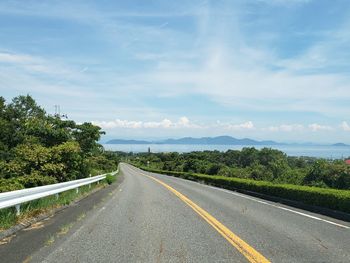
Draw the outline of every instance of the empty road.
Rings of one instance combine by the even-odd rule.
[[[61,242],[54,243],[50,246],[45,246],[31,256],[31,262],[180,262],[350,262],[350,224],[345,222],[241,194],[172,177],[145,172],[126,164],[120,164],[125,179],[120,186],[98,210],[85,218],[83,224]]]

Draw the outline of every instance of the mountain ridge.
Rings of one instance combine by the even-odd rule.
[[[106,142],[106,144],[170,144],[185,145],[183,144],[192,145],[287,145],[284,143],[277,142],[270,140],[266,140],[260,141],[247,138],[238,139],[230,136],[219,136],[215,137],[200,137],[202,138],[185,137],[178,139],[169,139],[152,141],[140,140],[113,139]]]
[[[342,147],[349,147],[350,145],[343,143],[326,144],[308,143],[290,143],[278,142],[271,140],[256,140],[248,138],[243,138],[239,139],[231,136],[224,135],[222,136],[193,138],[195,137],[185,137],[177,139],[172,138],[161,140],[146,140],[124,139],[111,139],[104,143],[109,144],[152,144],[156,145],[156,144],[185,145],[249,145],[265,145],[269,146],[282,145],[297,145],[301,146],[306,145],[304,146],[317,145],[324,145]]]

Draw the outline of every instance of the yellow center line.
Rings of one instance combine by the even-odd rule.
[[[162,185],[177,196],[180,199],[193,209],[196,212],[209,224],[218,232],[233,246],[248,259],[249,262],[260,263],[264,263],[271,262],[262,255],[247,243],[236,235],[225,226],[207,212],[192,201],[184,195],[179,192],[167,184],[158,179],[143,173],[140,174],[148,177]]]

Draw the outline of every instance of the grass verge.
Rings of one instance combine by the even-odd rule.
[[[44,213],[48,212],[53,209],[69,204],[88,195],[91,191],[95,189],[104,187],[116,181],[117,174],[112,178],[106,179],[111,176],[107,176],[105,180],[100,181],[100,183],[92,183],[90,188],[88,184],[79,188],[78,194],[75,189],[60,193],[58,199],[57,199],[55,195],[28,202],[21,205],[21,214],[18,216],[16,216],[16,211],[14,207],[3,209],[0,210],[0,231],[5,230],[17,224],[26,220],[37,216]]]
[[[198,181],[215,186],[231,190],[240,189],[254,192],[299,202],[309,205],[317,206],[339,211],[350,213],[350,190],[345,190],[329,189],[314,187],[285,184],[275,184],[265,181],[258,181],[247,179],[236,178],[220,176],[216,176],[200,174],[180,172],[156,170],[145,167],[138,167],[141,169],[151,172],[169,175],[194,181]]]

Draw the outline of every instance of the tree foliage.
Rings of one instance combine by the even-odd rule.
[[[7,104],[4,98],[0,96],[0,181],[0,192],[8,190],[18,189],[20,184],[24,187],[28,187],[82,178],[108,170],[115,170],[118,163],[119,157],[114,154],[104,152],[102,146],[97,143],[103,133],[99,127],[89,123],[78,124],[71,120],[63,120],[58,116],[52,116],[47,114],[44,109],[39,106],[30,95],[15,97],[11,102]]]
[[[232,177],[257,180],[258,181],[266,181],[278,184],[289,184],[315,186],[327,188],[350,189],[350,166],[339,160],[323,160],[310,157],[291,157],[280,151],[275,149],[267,148],[257,149],[249,147],[241,150],[229,150],[225,152],[213,151],[194,152],[178,154],[179,153],[150,153],[152,154],[141,153],[131,156],[135,164],[143,166],[147,166],[148,161],[151,169],[179,172],[183,172]]]

